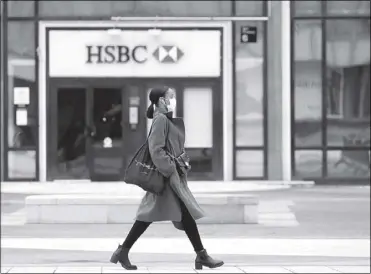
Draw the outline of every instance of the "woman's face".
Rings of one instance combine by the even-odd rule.
[[[176,103],[176,96],[175,91],[171,88],[169,88],[165,94],[165,95],[160,102],[165,106],[169,113],[170,112],[175,111]]]
[[[175,93],[174,89],[170,88],[169,88],[166,93],[165,96],[165,98],[169,100],[171,99],[175,99]]]

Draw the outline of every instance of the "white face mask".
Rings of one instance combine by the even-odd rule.
[[[170,99],[169,100],[169,105],[167,105],[167,108],[169,112],[174,112],[176,107],[176,99],[174,98]]]

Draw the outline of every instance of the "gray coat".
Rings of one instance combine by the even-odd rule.
[[[172,155],[176,156],[180,155],[184,148],[185,138],[184,121],[180,118],[175,118],[171,121],[157,108],[154,115],[151,133],[148,140],[150,153],[153,161],[158,169],[167,179],[165,189],[162,195],[160,196],[147,192],[143,198],[137,212],[136,220],[147,222],[172,221],[175,227],[182,230],[181,220],[182,216],[178,198],[184,203],[192,217],[196,220],[205,216],[204,212],[200,207],[188,187],[186,176],[179,176],[174,162],[166,153],[165,149],[172,152]]]

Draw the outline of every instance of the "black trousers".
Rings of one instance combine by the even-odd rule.
[[[184,228],[185,232],[191,243],[195,251],[200,251],[204,249],[199,233],[196,222],[195,221],[182,201],[179,199],[182,215],[182,219],[181,221]],[[136,221],[130,231],[128,235],[123,244],[123,247],[130,249],[134,244],[147,229],[151,223],[149,222]]]

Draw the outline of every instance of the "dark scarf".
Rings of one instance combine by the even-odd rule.
[[[163,107],[156,107],[154,112],[154,116],[158,115],[160,113],[164,114],[168,119],[172,121],[173,119],[173,112],[167,112],[167,109]]]

